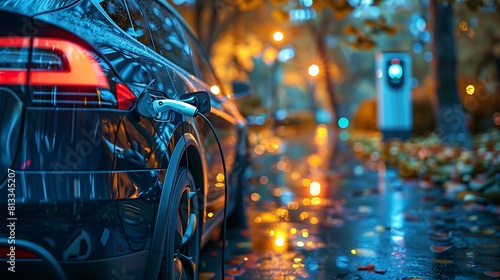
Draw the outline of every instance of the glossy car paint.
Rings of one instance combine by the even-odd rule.
[[[98,1],[8,1],[0,5],[0,37],[15,37],[32,38],[55,38],[69,41],[90,51],[103,69],[110,83],[110,89],[100,91],[99,106],[90,107],[86,105],[72,106],[55,106],[45,99],[37,100],[37,89],[26,84],[0,84],[0,139],[2,144],[0,196],[7,198],[7,168],[15,169],[16,178],[16,248],[25,248],[39,257],[28,261],[19,257],[16,263],[17,277],[32,276],[40,271],[47,273],[47,279],[65,278],[74,279],[110,279],[120,276],[129,276],[137,279],[156,278],[166,229],[163,208],[170,202],[166,191],[173,182],[176,170],[181,164],[189,168],[203,193],[203,241],[215,226],[221,223],[224,195],[222,162],[214,136],[207,125],[199,118],[191,119],[174,113],[170,122],[160,122],[142,117],[134,109],[116,109],[123,100],[116,97],[117,88],[125,85],[136,98],[144,90],[159,98],[178,98],[186,93],[197,91],[209,91],[209,85],[169,61],[122,30],[108,17]],[[245,136],[244,122],[230,98],[211,95],[212,110],[208,117],[215,127],[222,143],[228,170],[228,180],[233,183],[241,168],[243,140]],[[18,52],[17,61],[29,61],[30,52]],[[8,244],[8,233],[0,231],[0,245]],[[2,263],[0,275],[6,275],[5,256],[0,256]],[[185,24],[171,8],[165,5],[169,10],[185,28]],[[0,201],[1,209],[7,209],[6,198]],[[140,6],[142,1],[126,1]],[[231,184],[230,194],[234,192],[235,184]]]

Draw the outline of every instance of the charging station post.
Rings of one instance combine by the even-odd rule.
[[[376,54],[376,86],[377,108],[377,122],[378,128],[382,133],[384,141],[391,138],[395,138],[406,139],[410,138],[413,127],[413,119],[412,96],[411,91],[412,85],[411,58],[409,54],[405,52],[380,52]]]

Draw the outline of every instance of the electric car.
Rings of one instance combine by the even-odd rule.
[[[228,214],[241,205],[241,180],[246,160],[247,127],[234,102],[235,98],[249,94],[251,89],[247,84],[234,82],[232,92],[225,91],[215,75],[205,52],[180,15],[165,1],[119,0],[7,0],[0,3],[0,207],[2,221],[0,236],[0,279],[195,279],[197,275],[200,249]]]

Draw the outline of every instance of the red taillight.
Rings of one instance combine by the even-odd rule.
[[[71,107],[114,107],[123,110],[131,109],[136,97],[125,84],[116,83],[116,100],[102,98],[110,96],[102,93],[111,89],[108,79],[101,66],[92,52],[77,44],[63,39],[38,37],[34,38],[31,53],[29,55],[30,43],[30,37],[0,37],[0,51],[4,59],[0,63],[0,84],[9,85],[22,85],[26,84],[31,87],[33,98],[33,103],[40,106]],[[31,57],[29,63],[27,57]]]
[[[132,108],[134,103],[136,99],[136,97],[125,84],[116,83],[116,88],[118,103],[118,109],[124,110],[128,110]]]
[[[11,251],[11,247],[4,246],[0,246],[0,258],[5,258],[9,259],[11,255],[12,256],[13,256],[17,259],[38,259],[39,257],[35,254],[29,251],[22,249],[18,247],[12,247],[15,249]]]
[[[29,50],[30,41],[28,37],[0,37],[0,50],[2,54],[2,58],[0,61],[0,84],[11,85],[17,85],[26,83],[27,79],[28,52]]]
[[[26,82],[27,72],[22,70],[0,70],[0,84],[9,85],[18,85],[22,84]]]
[[[33,43],[33,49],[31,63],[25,63],[24,67],[14,67],[4,68],[0,70],[0,83],[9,84],[21,84],[26,82],[26,78],[27,68],[30,68],[28,84],[36,86],[73,86],[94,87],[104,89],[109,89],[109,83],[102,69],[99,64],[89,51],[74,43],[56,38],[34,38]],[[0,48],[9,48],[9,53],[16,52],[21,52],[29,47],[29,38],[25,37],[0,37]],[[54,58],[60,61],[60,65],[56,71],[46,65],[53,65]],[[19,57],[12,56],[12,59],[20,60]]]
[[[55,54],[60,53],[62,59],[66,59],[67,64],[66,69],[60,70],[31,70],[30,74],[29,85],[35,85],[66,86],[84,86],[95,87],[103,89],[109,89],[109,85],[106,77],[102,69],[91,53],[80,46],[71,42],[65,41],[59,39],[45,38],[35,38],[33,44],[34,50],[52,50]]]

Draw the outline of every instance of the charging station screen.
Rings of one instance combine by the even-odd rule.
[[[402,86],[404,79],[404,62],[398,59],[391,59],[393,60],[387,62],[387,74],[386,76],[388,80],[389,85],[394,88],[399,88]]]

